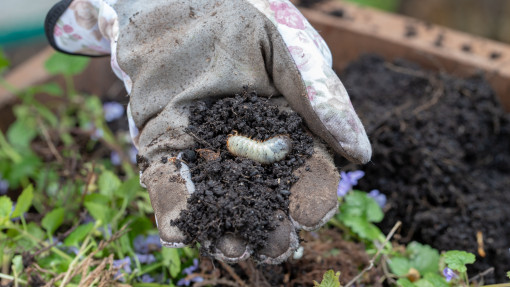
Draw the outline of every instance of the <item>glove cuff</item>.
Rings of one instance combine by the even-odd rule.
[[[62,0],[53,6],[48,13],[46,17],[44,27],[46,36],[51,46],[56,50],[63,53],[74,55],[79,55],[93,57],[97,57],[110,55],[110,40],[103,36],[98,23],[99,11],[103,1],[99,0]]]

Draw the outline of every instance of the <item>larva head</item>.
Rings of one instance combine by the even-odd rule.
[[[276,154],[283,154],[286,156],[292,149],[292,141],[290,137],[286,135],[279,135],[267,140],[272,143],[270,146],[271,150]]]

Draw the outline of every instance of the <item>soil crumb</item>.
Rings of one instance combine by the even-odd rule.
[[[349,65],[341,76],[342,81],[350,88],[349,94],[372,142],[373,152],[372,163],[363,167],[366,174],[359,187],[365,190],[376,188],[388,195],[389,209],[381,226],[387,233],[398,219],[403,221],[402,236],[406,242],[413,240],[428,244],[440,250],[466,250],[477,255],[477,263],[468,266],[469,274],[474,275],[495,266],[493,278],[486,277],[485,283],[505,282],[505,272],[510,270],[510,198],[508,194],[510,183],[510,115],[504,112],[489,84],[480,76],[462,79],[447,75],[425,71],[415,64],[400,60],[389,64],[379,56],[367,55]],[[477,231],[483,234],[485,257],[478,255]]]
[[[254,92],[245,94],[223,99],[216,102],[199,102],[191,108],[190,122],[188,133],[196,138],[196,146],[185,154],[183,159],[189,164],[196,190],[188,201],[188,207],[174,223],[188,236],[188,243],[210,241],[214,244],[220,237],[228,233],[238,234],[256,252],[266,245],[268,231],[274,230],[278,221],[273,218],[276,211],[281,210],[288,214],[289,194],[290,186],[299,179],[292,174],[313,152],[313,138],[305,132],[302,119],[293,111],[282,111],[268,100],[257,96]],[[261,142],[277,135],[288,135],[292,142],[292,150],[283,160],[270,164],[263,164],[244,158],[233,156],[226,148],[227,136],[235,132]],[[210,254],[213,250],[202,250]]]
[[[407,38],[412,38],[417,36],[417,28],[413,25],[412,24],[408,24],[407,26],[406,24],[404,36]]]

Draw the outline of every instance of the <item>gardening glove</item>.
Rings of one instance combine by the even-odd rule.
[[[128,115],[134,142],[139,150],[139,165],[141,169],[141,182],[147,187],[155,213],[162,244],[169,247],[182,247],[186,239],[182,232],[170,223],[187,207],[187,200],[195,189],[189,169],[183,160],[186,156],[184,151],[193,147],[195,139],[185,131],[188,126],[189,107],[199,100],[213,100],[247,91],[256,91],[259,96],[282,95],[285,99],[279,106],[287,105],[301,116],[309,129],[335,152],[356,163],[367,163],[371,156],[371,147],[363,127],[353,108],[345,89],[333,70],[330,51],[323,40],[293,5],[288,0],[152,0],[65,0],[57,4],[49,13],[46,22],[46,30],[50,43],[60,52],[93,56],[111,54],[112,69],[123,80],[130,97]],[[251,255],[266,263],[276,264],[288,258],[298,246],[297,229],[313,230],[327,222],[337,210],[336,191],[340,176],[325,146],[317,138],[314,142],[314,154],[294,174],[300,178],[291,188],[289,215],[278,211],[273,218],[279,222],[276,229],[270,232],[266,246],[255,254],[238,234],[227,234],[215,242],[201,242],[220,260],[235,262],[246,259]]]

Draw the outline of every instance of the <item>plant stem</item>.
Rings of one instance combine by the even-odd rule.
[[[501,283],[499,284],[484,285],[481,287],[510,287],[510,283]]]
[[[26,281],[22,279],[16,278],[12,276],[6,274],[0,273],[0,278],[13,281],[16,279],[17,281],[18,282],[25,285],[28,284],[27,281]]]

